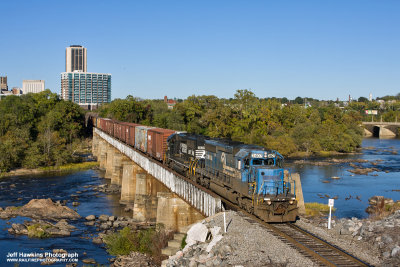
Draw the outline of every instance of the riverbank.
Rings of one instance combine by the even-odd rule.
[[[362,150],[361,148],[354,152],[343,153],[345,152],[331,151],[326,151],[312,152],[298,151],[291,154],[286,157],[286,158],[291,160],[306,159],[316,159],[334,157],[349,156],[362,154]]]
[[[16,176],[44,175],[49,174],[61,173],[65,173],[73,171],[77,171],[91,169],[98,166],[99,164],[98,162],[92,161],[88,161],[84,162],[76,163],[71,163],[63,165],[57,166],[43,167],[35,169],[31,169],[21,168],[4,173],[0,173],[0,178]]]

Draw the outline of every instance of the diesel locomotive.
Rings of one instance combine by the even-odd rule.
[[[297,202],[294,192],[294,182],[287,173],[286,178],[283,166],[283,156],[274,150],[267,150],[262,147],[254,145],[249,145],[229,140],[210,138],[202,136],[184,133],[174,133],[167,140],[166,164],[171,168],[183,174],[199,184],[208,188],[237,205],[267,222],[282,222],[295,221],[298,214]]]
[[[100,118],[93,118],[93,126],[99,128],[114,137],[158,160],[169,167],[191,179],[195,182],[211,190],[267,222],[288,222],[295,221],[298,213],[294,182],[291,178],[289,172],[285,172],[283,166],[284,158],[279,152],[254,145],[250,145],[230,140],[214,138],[188,133],[179,133],[172,130],[158,128]]]

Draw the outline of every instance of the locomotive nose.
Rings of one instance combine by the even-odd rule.
[[[257,170],[258,176],[258,183],[263,187],[262,190],[265,194],[271,194],[275,195],[280,193],[282,184],[283,176],[283,170],[281,169],[270,169],[260,168]]]

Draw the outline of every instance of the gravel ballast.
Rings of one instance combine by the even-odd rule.
[[[198,242],[190,246],[186,246],[184,250],[179,252],[164,262],[163,266],[310,266],[317,266],[317,265],[294,249],[284,243],[259,224],[248,220],[242,215],[233,211],[226,211],[227,233],[224,233],[224,225],[223,212],[205,219],[201,222],[209,229],[215,229],[215,226],[222,228],[219,233],[222,237],[212,248],[208,253],[207,249],[213,237],[209,235],[208,240],[204,243]]]

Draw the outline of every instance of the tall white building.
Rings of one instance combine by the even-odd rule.
[[[65,72],[72,72],[76,71],[87,72],[87,49],[80,45],[70,45],[72,46],[66,48],[66,68]]]
[[[45,90],[45,81],[43,80],[23,80],[23,89],[22,87],[23,94],[32,93],[37,93],[41,92]]]

